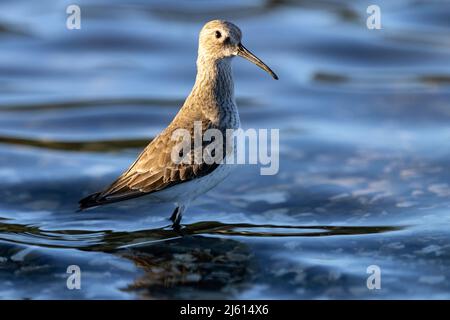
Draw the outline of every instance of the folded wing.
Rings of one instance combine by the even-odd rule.
[[[172,159],[171,155],[172,151],[180,142],[172,139],[172,134],[175,129],[180,127],[171,124],[147,146],[130,168],[126,171],[104,191],[95,193],[79,201],[81,210],[87,208],[101,205],[125,200],[160,191],[172,186],[205,176],[215,170],[220,165],[216,163],[208,164],[203,161],[200,163],[175,163]],[[202,120],[202,135],[207,130],[215,127],[211,121],[207,120]],[[186,123],[182,127],[190,131],[191,136],[193,136],[194,128],[193,123]],[[191,159],[193,159],[195,150],[192,140],[191,149]],[[204,143],[200,146],[203,150],[210,142]]]

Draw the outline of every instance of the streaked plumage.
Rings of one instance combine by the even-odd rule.
[[[257,64],[276,78],[275,74],[266,66],[241,45],[241,32],[238,27],[231,23],[220,20],[215,20],[206,24],[200,33],[197,66],[197,75],[194,87],[179,112],[172,121],[144,150],[133,164],[115,181],[108,188],[80,200],[80,209],[88,208],[138,197],[150,194],[153,201],[172,201],[176,203],[177,207],[171,218],[174,222],[174,226],[179,226],[182,213],[191,200],[215,186],[228,175],[231,165],[222,164],[192,163],[174,163],[171,158],[171,153],[178,141],[171,140],[174,131],[180,128],[184,128],[194,135],[194,125],[195,121],[201,121],[203,133],[209,129],[217,129],[222,131],[224,139],[226,129],[237,129],[240,124],[238,112],[235,102],[231,65],[231,59],[236,55],[240,55]],[[225,147],[226,139],[223,143],[224,150],[223,155],[227,156]],[[191,156],[196,151],[192,142]],[[204,142],[201,148],[205,148],[209,143]],[[228,157],[233,150],[228,150]]]

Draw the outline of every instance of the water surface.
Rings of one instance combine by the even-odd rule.
[[[173,1],[78,1],[82,11],[82,29],[69,31],[65,27],[67,1],[1,1],[0,7],[0,297],[18,299],[76,298],[149,299],[161,298],[334,299],[450,298],[450,125],[450,3],[446,1],[378,1],[382,11],[382,30],[368,30],[365,25],[367,1],[193,1],[180,3]],[[235,59],[234,66],[237,99],[244,128],[280,128],[280,174],[262,177],[257,166],[242,166],[221,185],[193,203],[182,221],[186,225],[182,235],[168,228],[172,205],[148,203],[144,198],[76,214],[78,199],[107,185],[131,163],[148,141],[170,122],[192,87],[195,75],[197,35],[204,22],[214,18],[230,19],[244,31],[244,43],[279,74],[279,82],[246,61]],[[372,264],[382,268],[382,290],[368,290],[366,268]],[[67,266],[78,265],[82,271],[82,290],[67,290]]]

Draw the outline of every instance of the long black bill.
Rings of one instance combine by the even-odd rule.
[[[267,72],[276,80],[278,80],[278,76],[262,61],[241,44],[239,44],[238,47],[238,51],[237,55],[238,55],[248,60]]]

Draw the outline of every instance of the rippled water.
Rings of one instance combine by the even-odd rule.
[[[195,1],[180,3],[173,1],[78,1],[82,11],[82,30],[65,29],[65,10],[70,1],[9,1],[0,2],[0,298],[294,298],[450,298],[450,125],[450,1],[377,1],[382,11],[382,30],[368,30],[365,26],[367,1]],[[234,21],[244,31],[244,43],[278,73],[281,81],[275,81],[247,61],[235,59],[236,92],[243,128],[280,128],[280,173],[274,176],[260,176],[258,166],[241,167],[224,183],[195,202],[184,217],[184,237],[168,228],[172,205],[153,205],[144,198],[76,214],[77,200],[109,183],[134,160],[140,149],[170,121],[189,92],[194,80],[198,31],[204,22],[217,17]],[[82,290],[66,289],[67,266],[76,264],[82,269]],[[381,267],[382,290],[369,290],[366,286],[368,265]]]

